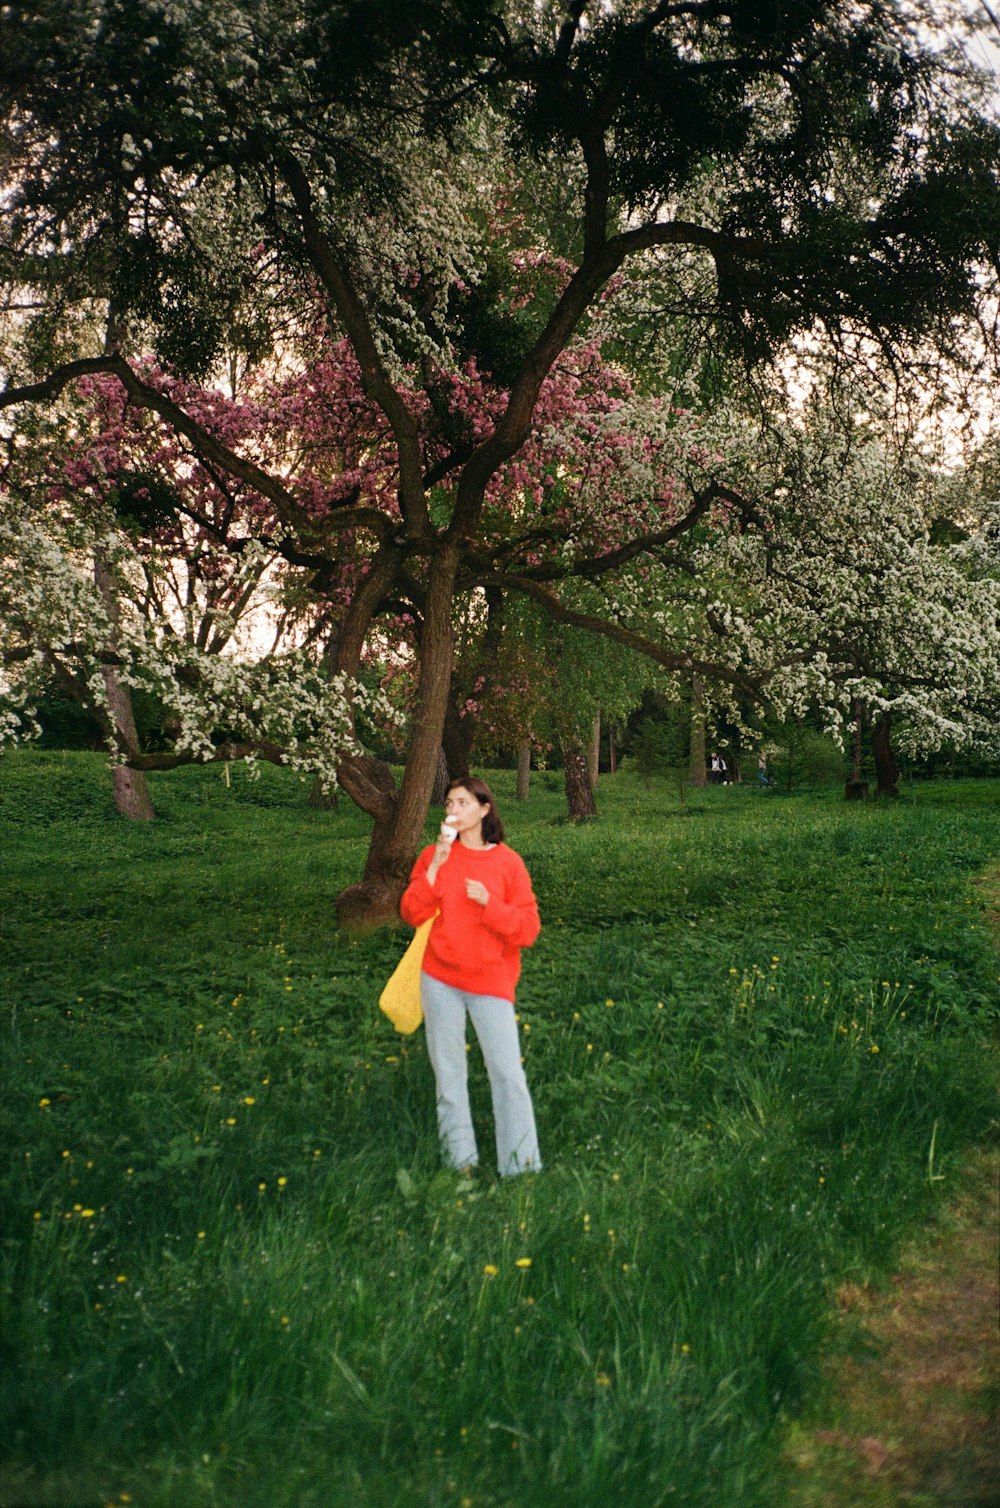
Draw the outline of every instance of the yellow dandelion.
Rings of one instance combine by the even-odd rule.
[[[37,1221],[42,1219],[42,1215],[41,1211],[35,1211],[33,1214],[33,1219]]]
[[[267,1184],[263,1181],[258,1183],[258,1190],[262,1191],[266,1190]]]
[[[531,1267],[532,1263],[532,1259],[529,1257],[521,1257],[516,1260],[514,1265],[521,1269],[526,1269]]]
[[[598,1371],[595,1376],[595,1382],[598,1386],[605,1387],[610,1387],[611,1383],[610,1377],[604,1371]]]
[[[483,1274],[488,1277],[493,1277],[497,1275],[499,1270],[497,1266],[491,1263],[483,1265]]]
[[[121,1285],[126,1284],[128,1281],[127,1275],[122,1274],[117,1275],[115,1280],[117,1284]]]
[[[277,1185],[282,1188],[287,1186],[288,1180],[287,1176],[280,1176],[277,1180]]]
[[[51,1102],[50,1098],[46,1097],[42,1097],[38,1103],[39,1108],[45,1108],[50,1106]]]
[[[255,1098],[252,1096],[245,1096],[242,1101],[242,1103],[248,1106],[251,1106],[255,1104]]]
[[[88,1219],[93,1218],[96,1212],[94,1209],[86,1208],[80,1211],[81,1218]]]
[[[197,1232],[197,1238],[199,1241],[206,1239],[206,1233],[203,1229]]]
[[[877,1044],[872,1044],[870,1051],[873,1054],[877,1054],[881,1051]]]

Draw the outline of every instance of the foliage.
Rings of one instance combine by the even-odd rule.
[[[666,700],[659,698],[654,706],[649,705],[652,699],[647,696],[644,700],[645,710],[631,726],[623,747],[624,762],[640,776],[648,790],[655,775],[670,775],[681,801],[685,800],[690,771],[691,727],[691,709],[689,700]]]
[[[527,597],[558,625],[600,634],[664,666],[731,684],[743,676],[743,645],[712,627],[719,562],[676,609],[654,567],[673,564],[670,548],[726,499],[713,460],[663,399],[639,397],[606,363],[643,324],[685,332],[689,366],[704,368],[723,347],[753,365],[786,353],[795,342],[837,343],[866,361],[872,347],[905,370],[921,353],[957,351],[990,309],[1000,208],[998,133],[978,77],[958,48],[941,45],[941,5],[927,25],[889,0],[666,5],[636,0],[603,6],[377,0],[229,0],[66,0],[6,8],[0,86],[8,176],[0,271],[11,291],[3,407],[54,405],[83,377],[109,377],[227,489],[249,493],[241,563],[270,548],[333,591],[323,661],[276,671],[294,703],[258,720],[245,710],[274,679],[255,670],[246,686],[224,659],[195,664],[160,632],[123,633],[123,642],[161,696],[187,679],[208,688],[204,702],[173,692],[183,758],[209,752],[213,719],[239,723],[244,751],[275,741],[299,763],[296,720],[311,719],[315,745],[329,738],[346,791],[376,819],[370,868],[352,903],[359,921],[390,916],[430,794],[451,693],[456,618],[476,590]],[[269,350],[300,377],[342,340],[350,350],[338,363],[364,396],[361,427],[382,470],[382,497],[375,509],[343,456],[314,492],[300,487],[280,448],[262,451],[194,385]],[[403,789],[355,744],[351,705],[363,658],[404,622],[418,652]],[[118,525],[149,527],[170,504],[144,460],[116,489]],[[83,626],[59,622],[40,646],[32,613],[21,649],[40,658]],[[13,531],[2,553],[44,553],[48,541]],[[302,405],[313,412],[330,388],[306,378]],[[82,678],[100,696],[93,642]],[[699,662],[706,623],[721,654]],[[347,597],[335,593],[345,556],[352,563]],[[73,588],[56,542],[59,589]],[[742,608],[729,604],[714,617],[727,628]],[[289,412],[296,442],[307,427]]]
[[[336,934],[330,905],[365,847],[363,816],[313,811],[291,772],[266,768],[257,782],[192,768],[163,777],[161,823],[140,828],[115,818],[96,756],[12,753],[0,761],[0,802],[7,831],[2,918],[9,1093],[5,1105],[5,1497],[42,1504],[130,1496],[158,1508],[226,1503],[273,1508],[470,1500],[478,1508],[538,1504],[773,1502],[777,1420],[796,1413],[814,1385],[833,1287],[886,1270],[903,1234],[946,1188],[962,1144],[986,1132],[997,963],[971,878],[995,857],[999,811],[993,782],[926,785],[891,809],[844,806],[839,790],[788,800],[732,786],[700,792],[686,806],[625,776],[603,782],[606,829],[555,826],[561,797],[538,786],[511,833],[535,877],[545,931],[526,961],[518,1008],[547,1167],[535,1181],[467,1184],[437,1172],[432,1083],[421,1038],[400,1043],[374,1005],[403,940]],[[514,776],[489,777],[505,802]],[[477,1074],[477,1115],[489,1103]]]
[[[847,769],[844,752],[828,737],[803,723],[787,722],[769,726],[764,746],[768,760],[768,772],[775,785],[787,792],[797,789],[827,785],[845,779]]]

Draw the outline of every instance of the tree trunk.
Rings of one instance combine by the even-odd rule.
[[[691,696],[691,721],[688,783],[695,787],[705,787],[707,783],[706,752],[706,736],[703,683],[700,676],[694,675],[692,679]]]
[[[114,798],[117,810],[129,820],[144,821],[154,820],[155,812],[152,805],[144,772],[122,765],[113,765],[112,772]]]
[[[434,806],[443,806],[446,799],[449,782],[449,770],[443,746],[438,749],[437,767],[431,801]]]
[[[849,801],[867,800],[869,788],[868,782],[862,779],[862,708],[860,699],[855,698],[852,704],[854,725],[852,737],[852,765],[851,774],[845,788],[845,799]]]
[[[517,761],[516,799],[520,802],[528,801],[530,788],[531,752],[531,745],[529,740],[525,739],[518,746]]]
[[[313,809],[339,811],[339,800],[337,788],[325,789],[318,775],[314,780],[307,799],[307,804]]]
[[[108,706],[101,717],[110,750],[127,759],[141,754],[140,744],[129,689],[120,681],[113,667],[107,666],[102,671]],[[117,810],[128,820],[152,821],[155,817],[144,772],[130,768],[127,764],[115,763],[112,767],[113,791]],[[94,562],[95,582],[111,623],[113,641],[118,620],[118,606],[113,576],[102,555],[97,551]],[[114,641],[107,648],[116,648]]]
[[[569,819],[574,822],[585,820],[596,815],[597,810],[586,758],[580,740],[576,738],[563,738],[560,743],[564,761],[565,777],[565,789]]]
[[[898,780],[899,776],[899,768],[891,744],[891,716],[883,713],[874,724],[873,733],[873,750],[876,774],[876,797],[887,797],[894,798],[899,796]]]
[[[599,712],[593,720],[591,740],[587,756],[588,775],[592,789],[596,789],[599,776],[599,770],[601,735],[601,716]]]
[[[855,698],[852,704],[852,709],[854,724],[852,740],[852,760],[851,783],[858,783],[862,782],[862,736],[863,730],[861,699]]]
[[[406,886],[425,824],[437,772],[453,668],[454,642],[451,611],[458,557],[456,547],[444,548],[432,561],[429,573],[416,708],[403,779],[397,794],[389,767],[365,755],[344,759],[340,779],[349,796],[375,819],[362,881],[342,891],[336,901],[338,924],[346,930],[367,931],[398,921],[398,901]]]
[[[442,739],[445,764],[449,779],[459,779],[469,774],[469,764],[476,728],[476,716],[470,712],[461,717],[454,703],[453,697],[449,694]]]

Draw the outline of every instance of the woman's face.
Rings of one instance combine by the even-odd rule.
[[[482,821],[490,809],[489,804],[481,804],[476,796],[464,787],[458,786],[450,790],[446,798],[445,807],[447,817],[457,819],[455,825],[459,835],[465,834],[474,835],[481,832]]]

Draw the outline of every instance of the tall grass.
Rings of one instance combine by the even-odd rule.
[[[510,801],[512,777],[495,777],[512,840],[531,867],[546,926],[526,961],[518,1005],[547,1171],[535,1179],[469,1181],[438,1170],[432,1082],[421,1035],[399,1040],[374,1006],[403,937],[342,938],[334,929],[333,898],[361,870],[366,824],[356,811],[313,812],[293,777],[186,770],[156,782],[157,824],[131,827],[110,809],[106,770],[95,757],[31,753],[2,760],[2,973],[6,1018],[3,1431],[7,1455],[0,1505],[82,1508],[123,1499],[154,1508],[356,1508],[715,1505],[773,1503],[777,1426],[814,1387],[834,1283],[878,1272],[947,1181],[959,1149],[991,1126],[998,963],[972,880],[998,853],[1000,793],[990,782],[930,784],[891,808],[845,806],[833,792],[794,797],[723,787],[687,800],[620,776],[600,786],[601,822],[578,830],[561,823],[561,796],[543,777],[525,808]],[[482,1066],[473,1084],[485,1158],[492,1139]]]

